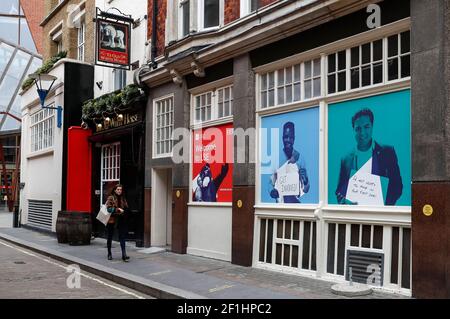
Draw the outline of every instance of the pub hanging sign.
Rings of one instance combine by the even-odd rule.
[[[131,26],[133,22],[131,15],[126,15],[116,8],[112,8],[105,12],[97,8],[96,19],[96,65],[121,69],[130,70],[131,38]],[[109,12],[109,10],[116,10],[121,14],[114,14]]]

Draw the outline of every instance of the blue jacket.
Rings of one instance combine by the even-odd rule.
[[[385,197],[385,205],[394,206],[401,195],[403,187],[397,156],[393,147],[386,145],[381,145],[375,142],[375,146],[372,155],[372,174],[388,178],[389,179],[387,193]],[[357,158],[355,152],[353,151],[341,159],[340,171],[338,185],[336,191],[336,195],[340,193],[341,195],[345,197],[351,172],[364,164],[364,163],[356,163]]]

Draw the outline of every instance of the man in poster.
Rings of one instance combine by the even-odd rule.
[[[217,202],[217,192],[226,176],[229,168],[228,163],[223,164],[221,170],[220,174],[213,179],[210,166],[207,162],[203,167],[197,179],[197,184],[198,186],[194,193],[194,201],[199,202]]]
[[[373,112],[369,108],[364,108],[355,113],[352,119],[353,132],[355,136],[356,144],[356,148],[341,159],[339,179],[336,191],[337,200],[339,204],[363,205],[373,205],[371,198],[379,197],[378,205],[395,205],[402,194],[403,185],[396,153],[392,146],[378,144],[372,137],[374,118]],[[372,188],[372,193],[360,191],[368,184],[377,186]],[[385,195],[382,191],[381,186],[383,180],[387,180],[387,191]],[[350,187],[357,189],[355,197],[350,190],[349,192]]]
[[[300,197],[309,191],[310,186],[304,159],[297,150],[294,149],[295,135],[295,126],[293,122],[288,122],[283,125],[283,151],[287,160],[271,177],[271,181],[272,189],[270,193],[270,196],[275,199],[277,203],[300,203]]]

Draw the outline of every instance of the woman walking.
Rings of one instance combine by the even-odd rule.
[[[130,259],[129,258],[126,253],[125,244],[125,239],[127,232],[127,228],[125,218],[125,212],[128,208],[127,202],[123,194],[123,186],[119,184],[113,188],[111,193],[106,202],[106,206],[109,213],[111,213],[111,216],[106,227],[107,233],[107,238],[108,260],[112,260],[111,245],[115,227],[117,227],[119,233],[119,237],[120,245],[122,253],[122,260],[126,262]]]

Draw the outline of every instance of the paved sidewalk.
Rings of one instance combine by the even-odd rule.
[[[79,264],[82,269],[141,292],[158,298],[217,299],[313,299],[346,298],[332,294],[330,287],[335,283],[321,280],[269,271],[248,267],[242,267],[226,262],[205,258],[187,255],[180,255],[165,251],[148,254],[145,249],[134,247],[134,243],[127,244],[127,252],[131,258],[129,263],[122,262],[120,258],[120,248],[117,242],[113,242],[113,261],[108,261],[106,257],[106,240],[98,238],[94,239],[90,246],[72,246],[65,244],[58,244],[54,236],[22,228],[0,229],[0,238],[18,245],[29,248],[56,259],[69,263]],[[381,299],[408,298],[404,296],[376,291],[372,295],[364,297]]]
[[[4,209],[4,207],[0,207],[0,228],[12,228],[13,224],[13,213],[9,212]]]

